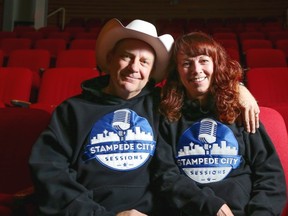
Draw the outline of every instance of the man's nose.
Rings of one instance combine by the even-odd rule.
[[[139,70],[140,62],[136,60],[134,60],[130,62],[130,67],[133,72],[139,72]]]

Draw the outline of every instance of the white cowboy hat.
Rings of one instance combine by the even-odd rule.
[[[157,82],[161,81],[164,77],[169,63],[170,57],[170,51],[173,44],[174,40],[172,36],[168,34],[158,36],[157,31],[154,25],[148,22],[138,19],[134,20],[124,27],[120,21],[114,18],[109,21],[104,25],[99,34],[96,43],[96,61],[99,68],[104,72],[108,73],[107,68],[107,55],[113,48],[117,42],[123,39],[128,38],[132,38],[141,40],[149,44],[154,50],[156,54],[156,57],[153,71],[151,72],[151,76]]]

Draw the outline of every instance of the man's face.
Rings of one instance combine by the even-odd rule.
[[[154,64],[155,56],[154,51],[152,47],[146,43],[140,40],[134,39],[124,39],[117,44],[112,52],[109,54],[107,59],[109,72],[111,77],[108,87],[105,90],[107,93],[118,96],[122,98],[127,99],[131,98],[139,94],[148,81]]]

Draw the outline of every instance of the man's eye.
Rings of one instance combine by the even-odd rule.
[[[122,58],[124,60],[128,60],[126,61],[130,60],[130,56],[128,55],[123,55]]]
[[[142,60],[142,64],[149,65],[149,61],[145,60]]]

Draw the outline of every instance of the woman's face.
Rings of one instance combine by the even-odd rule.
[[[213,70],[213,62],[212,58],[206,55],[201,55],[193,57],[190,57],[182,53],[178,53],[177,58],[177,66],[181,81],[186,89],[187,94],[190,99],[205,99],[207,95],[209,87],[210,87],[212,78]]]

